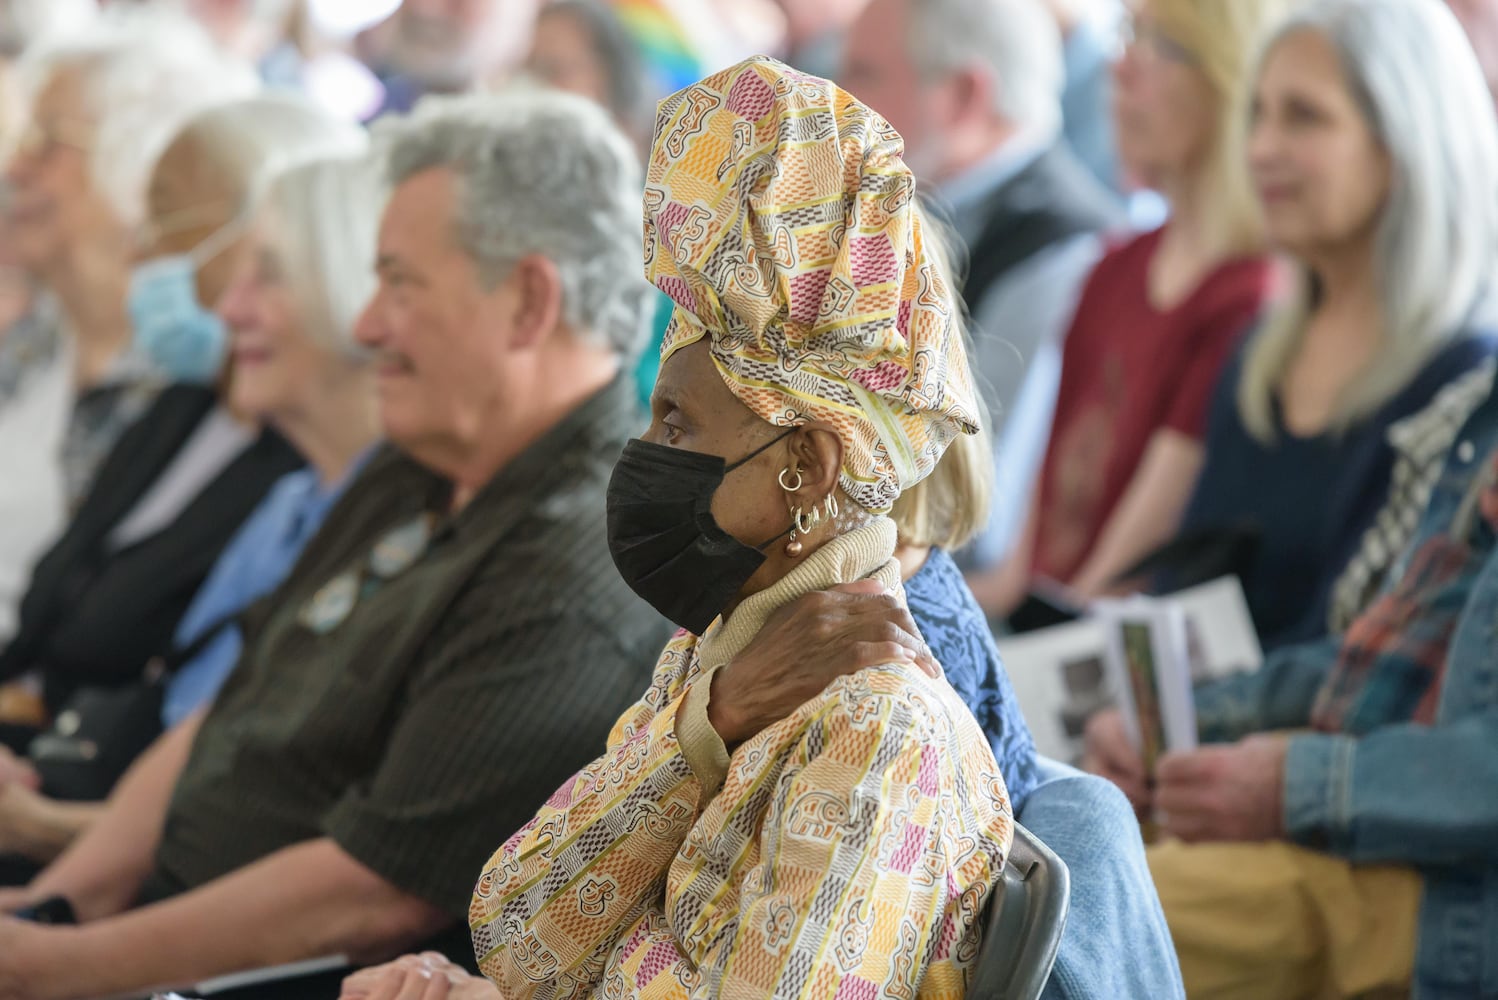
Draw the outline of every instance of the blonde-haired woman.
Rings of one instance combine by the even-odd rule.
[[[971,543],[987,523],[995,476],[991,442],[986,430],[954,439],[931,475],[902,494],[890,513],[900,535],[895,557],[899,562],[909,611],[950,683],[978,721],[987,737],[1017,811],[1037,781],[1036,747],[984,616],[951,555]]]
[[[1116,69],[1115,111],[1120,157],[1134,179],[1164,195],[1172,213],[1166,225],[1110,250],[1088,280],[1067,338],[1051,439],[1026,530],[1004,567],[972,582],[981,600],[992,613],[1007,614],[1017,607],[1037,577],[1058,582],[1083,599],[1105,591],[1142,556],[1173,535],[1203,462],[1202,437],[1211,393],[1230,350],[1259,313],[1270,283],[1259,216],[1242,161],[1240,117],[1252,55],[1260,38],[1289,4],[1288,0],[1142,0],[1133,10],[1127,47]]]

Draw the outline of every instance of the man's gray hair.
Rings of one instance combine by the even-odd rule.
[[[481,280],[492,288],[526,255],[539,254],[554,262],[562,278],[564,319],[577,333],[593,335],[629,358],[641,347],[652,290],[642,278],[641,198],[643,181],[638,160],[631,146],[602,109],[580,97],[524,87],[499,94],[425,98],[410,115],[378,122],[374,131],[384,156],[386,179],[391,188],[428,169],[447,168],[457,179],[459,201],[454,222],[459,243],[474,260]]]
[[[1053,17],[1039,0],[908,0],[908,51],[922,77],[935,78],[976,65],[990,72],[995,85],[995,110],[1014,125],[1041,132],[1057,133],[1061,125],[1061,100],[1064,83],[1064,65],[1060,32]]]

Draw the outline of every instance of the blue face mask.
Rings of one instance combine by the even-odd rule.
[[[196,269],[224,249],[236,234],[238,226],[231,224],[208,238],[190,253],[157,257],[136,266],[132,272],[128,300],[136,350],[173,381],[207,384],[217,378],[227,354],[227,329],[218,315],[199,304],[196,288]]]

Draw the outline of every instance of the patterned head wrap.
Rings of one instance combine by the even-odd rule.
[[[643,196],[646,276],[677,304],[662,347],[662,358],[706,336],[717,368],[734,394],[762,419],[782,427],[816,420],[836,428],[846,452],[839,484],[852,499],[873,512],[887,511],[901,492],[929,474],[955,434],[976,432],[979,413],[967,359],[945,280],[926,250],[901,137],[883,119],[835,85],[759,56],[707,78],[661,102]]]

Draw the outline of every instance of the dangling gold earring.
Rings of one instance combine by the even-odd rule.
[[[795,526],[801,524],[802,512],[799,506],[792,511],[793,525],[785,550],[786,555],[791,558],[798,558],[804,550],[804,544],[797,539],[797,530]]]

